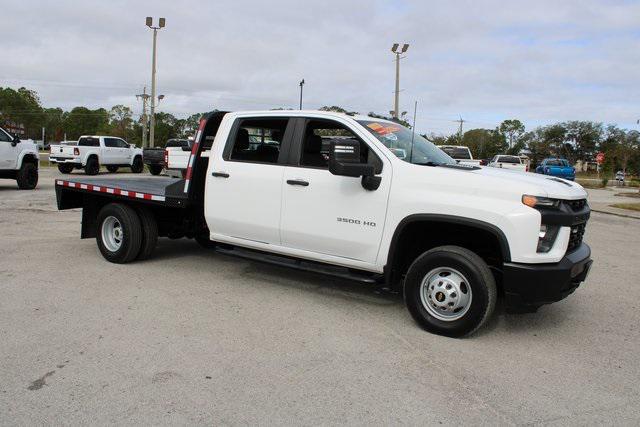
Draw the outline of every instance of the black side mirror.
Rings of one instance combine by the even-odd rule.
[[[330,173],[340,176],[356,177],[362,177],[362,187],[370,191],[376,190],[379,186],[381,182],[381,177],[375,176],[375,169],[373,165],[361,163],[360,156],[360,146],[359,142],[353,141],[332,141],[330,146],[329,161],[329,169]]]
[[[18,135],[16,134],[13,135],[13,140],[12,140],[11,144],[14,148],[18,143],[22,142],[21,141]]]

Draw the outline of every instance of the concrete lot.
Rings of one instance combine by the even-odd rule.
[[[194,242],[161,240],[153,260],[121,266],[107,263],[99,254],[94,240],[79,240],[80,211],[56,212],[53,185],[57,170],[43,169],[37,191],[17,191],[14,182],[0,180],[0,425],[64,424],[400,424],[640,424],[640,220],[594,213],[586,234],[596,260],[588,281],[569,298],[534,314],[515,316],[499,312],[483,331],[468,339],[456,340],[430,335],[416,327],[399,298],[367,287],[204,252]]]

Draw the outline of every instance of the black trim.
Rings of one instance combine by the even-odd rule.
[[[540,212],[542,219],[542,224],[551,225],[570,226],[588,221],[590,217],[590,207],[586,202],[575,205],[577,201],[571,200],[561,200],[558,208],[550,208],[540,207],[534,208]],[[577,210],[574,210],[573,206],[577,206]]]
[[[505,296],[505,307],[507,311],[512,313],[533,312],[542,305],[558,301],[568,296],[585,280],[592,264],[590,247],[583,242],[576,250],[567,254],[559,263],[527,264],[506,262],[503,266],[503,285]]]
[[[302,180],[286,180],[287,184],[292,185],[301,186],[305,186],[303,187],[309,186],[309,182]]]
[[[491,233],[497,238],[499,243],[503,262],[509,262],[511,259],[508,241],[504,233],[499,228],[492,224],[482,221],[468,218],[449,215],[435,214],[414,214],[406,217],[399,223],[394,232],[390,245],[386,264],[384,268],[385,280],[387,284],[391,285],[392,278],[398,242],[404,228],[410,224],[418,222],[442,222],[463,225],[477,228]]]

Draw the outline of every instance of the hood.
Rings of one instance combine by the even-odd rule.
[[[587,197],[587,193],[581,185],[574,182],[551,176],[525,172],[489,167],[481,167],[481,169],[475,170],[470,173],[482,176],[492,180],[500,180],[509,185],[519,184],[528,191],[534,191],[537,186],[537,192],[531,195],[569,200],[582,199]]]

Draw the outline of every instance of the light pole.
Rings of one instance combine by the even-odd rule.
[[[153,30],[153,38],[152,61],[152,73],[151,94],[150,117],[149,147],[154,147],[155,114],[156,92],[156,47],[157,31],[165,26],[166,21],[165,18],[159,18],[158,27],[153,26],[153,17],[146,17],[146,25]]]
[[[303,87],[305,83],[305,81],[306,80],[302,79],[299,84],[300,88],[300,98],[299,109],[302,110],[303,102]]]
[[[147,128],[148,124],[147,115],[147,105],[150,95],[146,93],[146,87],[145,85],[142,94],[137,94],[135,98],[142,99],[143,105],[142,121],[143,123],[142,143],[142,147],[147,147]]]
[[[393,43],[391,51],[396,55],[396,70],[395,89],[394,108],[393,112],[394,118],[399,119],[399,94],[400,90],[399,85],[400,61],[403,57],[401,55],[405,53],[408,50],[409,44],[404,43],[400,51],[398,51],[399,45],[398,43]]]

